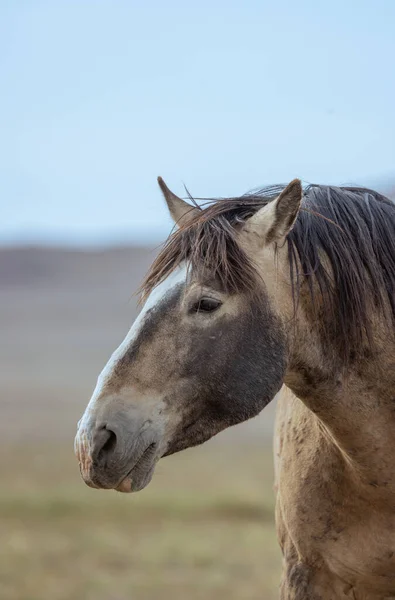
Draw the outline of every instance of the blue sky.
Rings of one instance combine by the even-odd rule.
[[[104,241],[148,240],[166,235],[171,225],[157,187],[156,176],[160,173],[176,193],[183,194],[183,181],[195,196],[235,195],[260,185],[287,181],[296,176],[319,183],[381,183],[395,178],[395,4],[394,0],[268,1],[175,1],[1,0],[0,5],[0,72],[2,84],[0,98],[0,243],[22,240],[80,244]]]

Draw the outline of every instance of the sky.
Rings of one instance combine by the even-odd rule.
[[[155,179],[160,174],[176,194],[184,195],[184,183],[195,197],[234,196],[265,184],[282,183],[299,176],[304,182],[383,185],[395,179],[395,2],[391,0],[272,1],[260,0],[141,1],[127,0],[0,0],[0,243],[102,244],[122,242],[149,242],[166,236],[172,226]]]

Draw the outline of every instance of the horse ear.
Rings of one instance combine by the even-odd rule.
[[[259,237],[264,245],[283,240],[292,228],[294,224],[299,212],[303,194],[302,182],[298,179],[294,179],[286,187],[276,199],[270,202],[251,217],[246,223],[243,230],[247,233],[253,233]]]
[[[171,216],[177,225],[180,226],[184,225],[197,213],[199,209],[192,206],[174,194],[167,186],[162,178],[158,176],[158,183],[164,196],[166,202]]]

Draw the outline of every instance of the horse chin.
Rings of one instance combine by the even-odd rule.
[[[132,489],[132,480],[130,477],[126,477],[114,490],[123,493],[131,493],[135,490]]]
[[[155,469],[156,462],[147,467],[146,469],[138,468],[133,469],[114,489],[119,492],[124,493],[132,493],[140,491],[144,489],[151,482]]]
[[[141,459],[118,485],[114,488],[117,492],[121,492],[125,494],[129,494],[133,492],[138,492],[146,487],[150,483],[155,471],[155,467],[159,457],[156,453],[149,451],[154,447],[150,445]]]

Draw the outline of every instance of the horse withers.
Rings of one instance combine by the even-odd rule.
[[[395,204],[381,195],[368,189],[309,185],[305,190],[298,179],[285,186],[274,186],[239,197],[190,204],[174,195],[159,177],[159,183],[177,227],[154,262],[142,286],[143,309],[124,340],[105,366],[79,425],[75,445],[83,479],[89,486],[126,492],[142,490],[150,481],[159,458],[202,443],[226,428],[255,416],[280,392],[275,438],[276,491],[276,525],[285,563],[280,594],[281,600],[379,600],[395,598]]]

